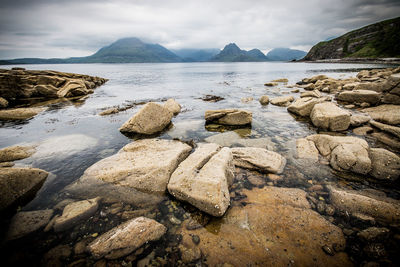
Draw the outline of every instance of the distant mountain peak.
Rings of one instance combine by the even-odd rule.
[[[228,43],[221,52],[212,58],[212,61],[229,62],[247,62],[262,61],[266,61],[266,56],[258,49],[253,49],[249,51],[243,50],[242,50],[234,43]]]

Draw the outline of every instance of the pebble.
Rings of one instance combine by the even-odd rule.
[[[197,235],[192,235],[192,240],[194,244],[198,245],[200,242],[200,237]]]
[[[334,256],[335,254],[334,252],[329,246],[325,245],[323,247],[322,245],[322,249],[327,255]]]

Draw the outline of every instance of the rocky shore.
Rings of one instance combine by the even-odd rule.
[[[275,266],[354,266],[375,266],[398,263],[396,252],[400,247],[400,201],[397,191],[400,174],[400,68],[361,71],[353,78],[335,79],[322,75],[306,78],[291,87],[296,87],[292,95],[276,97],[261,95],[259,107],[263,108],[274,105],[316,130],[314,134],[293,140],[294,145],[290,148],[290,143],[281,144],[286,150],[278,150],[268,137],[252,138],[240,138],[254,122],[254,113],[248,110],[235,108],[206,110],[204,114],[204,125],[225,131],[198,141],[159,138],[160,133],[168,129],[174,116],[180,116],[183,107],[173,98],[163,103],[148,102],[119,127],[119,132],[139,135],[136,139],[122,147],[118,152],[103,158],[87,168],[79,178],[62,190],[53,205],[39,210],[17,210],[32,198],[50,174],[44,170],[18,166],[13,167],[15,161],[34,156],[41,148],[33,146],[17,146],[0,149],[0,211],[10,217],[4,250],[12,254],[25,241],[31,239],[41,243],[39,247],[41,265],[68,266],[160,265],[197,266],[235,266],[252,265]],[[0,72],[0,94],[7,103],[15,103],[22,98],[37,96],[48,98],[68,97],[90,93],[93,88],[104,83],[107,79],[48,71],[44,72],[13,70]],[[284,78],[265,83],[266,88],[287,85],[288,80]],[[4,90],[6,84],[10,85],[15,82],[16,93]],[[317,177],[308,173],[313,167],[318,169]],[[20,262],[14,254],[9,260],[13,264]],[[253,101],[252,97],[236,101],[244,103]],[[362,187],[369,184],[376,185],[375,189]]]

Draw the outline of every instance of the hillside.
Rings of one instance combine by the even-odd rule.
[[[211,60],[212,57],[216,55],[220,52],[220,50],[215,48],[210,48],[212,49],[188,49],[170,50],[174,53],[183,59],[183,61],[188,62],[205,62]]]
[[[305,60],[335,59],[348,58],[381,58],[400,57],[400,17],[397,18],[383,21],[373,24],[364,27],[350,32],[332,40],[321,42],[312,47],[311,49],[304,59]]]
[[[269,61],[287,61],[298,60],[304,58],[304,56],[308,53],[304,51],[287,48],[275,48],[268,52],[266,56]]]
[[[257,49],[253,49],[249,51],[243,50],[241,50],[235,43],[231,43],[227,45],[226,45],[222,51],[211,59],[211,61],[224,62],[249,62],[266,61],[267,59],[265,55],[259,50]]]

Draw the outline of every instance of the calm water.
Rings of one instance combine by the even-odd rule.
[[[43,169],[54,174],[46,182],[34,200],[23,209],[29,210],[50,207],[56,202],[59,191],[82,175],[85,169],[101,159],[116,153],[119,149],[132,140],[119,132],[118,128],[139,109],[140,105],[114,115],[101,117],[98,113],[107,108],[126,105],[133,102],[160,101],[174,97],[182,106],[182,112],[173,119],[173,127],[160,134],[160,138],[179,138],[185,140],[203,141],[207,137],[219,133],[207,131],[204,126],[204,112],[209,109],[238,108],[253,111],[252,131],[248,133],[247,138],[269,137],[275,145],[278,152],[288,158],[288,164],[284,174],[289,177],[283,186],[303,187],[307,180],[298,182],[295,178],[289,179],[296,169],[302,168],[292,159],[294,140],[316,133],[316,129],[312,127],[308,121],[300,121],[287,112],[286,108],[271,105],[261,106],[258,101],[261,94],[272,97],[291,94],[298,98],[298,94],[291,93],[292,88],[288,88],[283,84],[273,88],[264,87],[263,83],[280,78],[289,78],[289,84],[294,84],[302,78],[322,74],[335,78],[343,78],[355,76],[359,69],[385,67],[384,65],[360,64],[254,63],[175,63],[173,64],[109,64],[25,65],[26,69],[46,69],[85,74],[109,78],[108,82],[95,90],[94,94],[75,102],[49,103],[49,109],[30,120],[23,123],[0,123],[0,148],[23,143],[33,143],[39,145],[37,153],[33,157],[17,162],[21,165],[29,165]],[[310,179],[337,179],[328,167],[316,166],[316,170],[311,167],[304,170],[304,174]],[[202,101],[200,98],[208,94],[220,96],[225,100],[214,103]],[[253,101],[249,103],[240,102],[243,97],[254,97]]]

